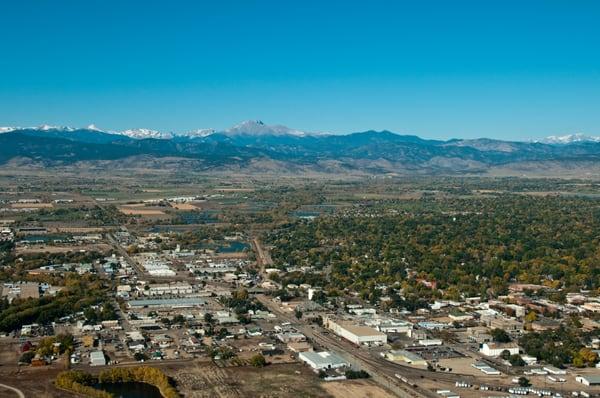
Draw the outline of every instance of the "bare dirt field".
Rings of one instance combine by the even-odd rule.
[[[122,213],[126,215],[131,215],[152,216],[156,216],[165,215],[165,214],[162,210],[150,209],[134,208],[120,207],[119,210]]]
[[[201,206],[190,203],[171,203],[171,206],[176,209],[179,210],[196,210]]]
[[[309,397],[331,397],[333,396],[322,388],[322,383],[314,373],[304,366],[298,364],[270,365],[261,369],[249,367],[231,367],[221,368],[211,363],[204,363],[196,362],[174,372],[173,375],[181,391],[187,397],[199,398],[259,397],[265,398],[278,397],[284,398]]]
[[[346,381],[324,382],[322,385],[323,389],[333,397],[336,398],[347,398],[351,397],[362,398],[393,398],[394,396],[384,390],[369,380],[344,380]]]
[[[51,208],[54,206],[50,203],[14,203],[10,206],[15,209],[32,208],[38,209],[45,208]]]
[[[60,253],[78,251],[84,250],[85,251],[94,251],[102,253],[108,252],[111,248],[109,245],[100,243],[101,244],[77,245],[39,245],[17,246],[16,250],[16,254],[20,255],[24,254],[47,253]]]

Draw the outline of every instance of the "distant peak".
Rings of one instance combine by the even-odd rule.
[[[236,125],[224,131],[225,135],[238,135],[261,136],[261,135],[268,136],[284,136],[288,135],[292,136],[303,137],[314,134],[291,128],[281,125],[268,125],[260,120],[247,120]]]
[[[567,144],[581,142],[600,142],[600,136],[590,136],[580,133],[571,134],[559,136],[549,136],[541,140],[541,142],[551,144]]]
[[[102,131],[101,129],[97,128],[97,127],[95,124],[91,124],[86,127],[87,130],[100,131],[98,132]]]
[[[55,130],[62,131],[66,131],[70,132],[76,130],[75,128],[67,126],[56,126],[45,124],[39,125],[36,129],[40,131],[48,131]]]
[[[182,133],[176,134],[177,136],[193,138],[201,138],[209,136],[217,132],[213,129],[209,128],[205,128],[203,129],[198,129]]]
[[[20,128],[18,127],[11,127],[5,126],[7,127],[0,127],[0,133],[6,133],[17,130]]]
[[[120,132],[121,135],[127,136],[131,138],[140,139],[146,139],[150,138],[155,139],[168,139],[174,136],[170,133],[166,133],[155,130],[144,128],[140,128],[136,129],[130,129]]]

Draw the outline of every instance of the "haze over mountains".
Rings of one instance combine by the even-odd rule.
[[[311,171],[326,173],[378,174],[483,174],[499,170],[510,170],[514,173],[552,174],[558,170],[569,170],[582,175],[595,174],[600,168],[600,137],[591,137],[579,134],[558,137],[552,136],[539,142],[515,142],[483,138],[473,139],[429,140],[410,135],[402,135],[387,131],[369,131],[338,135],[300,131],[280,125],[268,125],[258,121],[247,121],[223,131],[201,129],[183,133],[161,132],[149,129],[132,129],[119,132],[102,131],[93,125],[83,128],[42,126],[34,128],[0,127],[0,165],[33,165],[49,167],[80,166],[84,165],[110,167],[113,162],[130,167],[160,167],[191,168],[195,170],[237,170],[253,172],[288,172]]]

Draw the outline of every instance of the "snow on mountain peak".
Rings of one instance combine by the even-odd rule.
[[[87,126],[86,129],[89,130],[95,131],[102,132],[102,130],[98,128],[97,127],[95,124],[91,124]]]
[[[125,130],[119,133],[119,134],[127,136],[131,138],[140,139],[145,139],[149,138],[158,139],[168,139],[174,136],[170,133],[165,133],[155,130],[148,129],[144,128],[137,129],[131,129]]]
[[[76,130],[75,128],[67,126],[56,126],[45,124],[39,125],[36,129],[40,131],[46,131],[55,130],[71,132]]]
[[[209,136],[217,132],[213,129],[207,128],[205,129],[198,129],[191,131],[186,132],[176,135],[180,136],[192,138],[201,138]]]
[[[581,142],[600,142],[600,136],[590,136],[580,133],[574,133],[576,134],[571,134],[560,136],[549,136],[542,140],[542,142],[550,144],[567,144]]]
[[[309,135],[308,133],[281,125],[267,125],[263,122],[259,120],[255,121],[249,120],[236,125],[228,129],[224,133],[227,135],[251,135],[255,136],[266,135],[276,135],[274,136],[290,135],[302,137]]]

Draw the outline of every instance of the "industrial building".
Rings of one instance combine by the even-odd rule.
[[[324,326],[332,331],[339,336],[344,338],[357,345],[368,344],[366,345],[375,344],[383,344],[387,343],[387,335],[371,327],[356,325],[351,322],[334,319],[329,317],[325,317],[324,322]]]
[[[105,366],[106,364],[106,360],[103,351],[92,351],[90,354],[90,366]]]
[[[325,351],[321,352],[314,352],[308,351],[306,352],[300,352],[298,356],[300,360],[304,362],[316,370],[330,369],[334,369],[344,367],[350,365],[342,358],[334,353]]]

